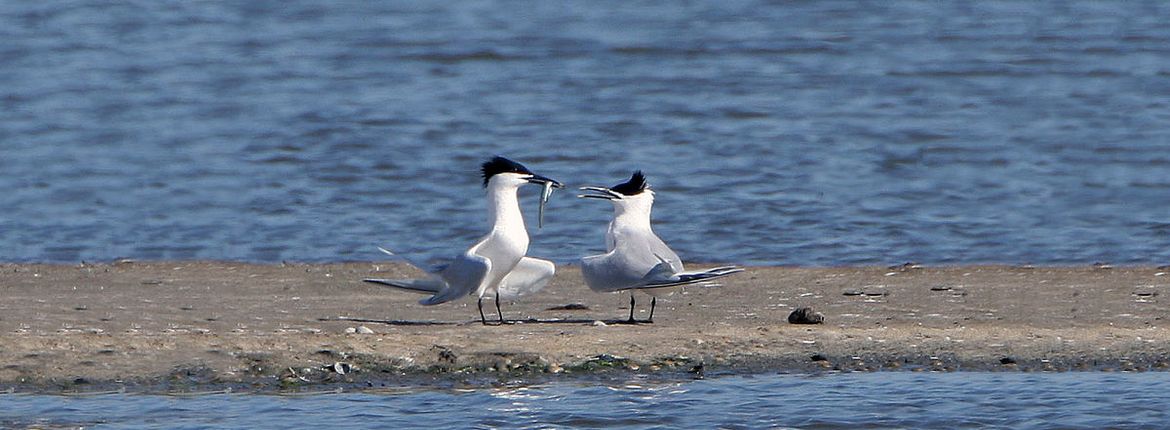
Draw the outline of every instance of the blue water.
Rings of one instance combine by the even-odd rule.
[[[656,191],[655,228],[685,259],[756,264],[828,265],[890,263],[1166,263],[1170,257],[1170,6],[1162,1],[1002,1],[778,2],[747,0],[672,2],[366,2],[360,1],[110,2],[68,1],[0,3],[0,261],[96,262],[115,258],[339,261],[381,259],[373,245],[444,256],[470,243],[485,228],[477,165],[492,154],[506,154],[572,186],[617,184],[634,169],[644,169]],[[564,262],[600,250],[609,207],[565,192],[554,195],[544,229],[534,233],[533,254]],[[534,189],[522,193],[530,216],[535,212]]]
[[[1106,373],[959,373],[929,374],[902,372],[816,376],[766,375],[755,377],[729,377],[681,383],[652,383],[636,381],[612,385],[566,383],[457,391],[410,391],[394,394],[353,393],[304,397],[240,394],[181,397],[122,394],[81,397],[34,395],[0,395],[0,426],[11,428],[61,428],[124,429],[163,428],[174,429],[223,428],[275,429],[296,428],[725,428],[875,429],[888,428],[950,429],[965,428],[1043,429],[1164,428],[1170,420],[1169,373],[1110,374]]]

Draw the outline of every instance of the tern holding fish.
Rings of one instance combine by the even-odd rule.
[[[629,323],[634,323],[634,290],[649,294],[652,298],[649,317],[645,322],[653,322],[653,314],[657,297],[668,295],[689,284],[710,284],[710,280],[744,271],[737,266],[726,266],[700,271],[685,271],[680,258],[651,230],[650,217],[654,196],[641,171],[635,171],[628,181],[610,188],[598,187],[582,187],[581,190],[593,192],[597,194],[582,194],[577,197],[608,200],[614,205],[614,216],[609,225],[605,236],[607,253],[583,257],[581,269],[588,288],[598,292],[609,292],[630,291],[630,310]]]
[[[550,261],[525,256],[529,243],[529,238],[519,206],[517,193],[520,186],[532,183],[542,185],[539,214],[541,225],[545,205],[554,188],[564,187],[560,182],[536,174],[521,164],[503,157],[497,156],[482,164],[483,183],[487,191],[490,232],[448,264],[429,270],[430,277],[423,279],[367,279],[363,281],[431,295],[419,302],[424,305],[434,305],[449,302],[471,294],[477,296],[481,323],[488,324],[482,309],[484,296],[494,296],[500,324],[505,322],[500,309],[500,298],[509,299],[537,291],[544,287],[554,275],[555,265]]]

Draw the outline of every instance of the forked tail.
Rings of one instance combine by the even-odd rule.
[[[641,285],[633,288],[664,288],[685,285],[708,282],[714,279],[745,271],[744,269],[736,266],[725,266],[699,271],[682,272],[658,279],[649,279]]]
[[[435,279],[390,279],[368,278],[362,280],[365,282],[377,284],[414,292],[426,294],[436,294],[441,290],[443,285]]]

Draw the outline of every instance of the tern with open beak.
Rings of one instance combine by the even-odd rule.
[[[419,302],[424,305],[434,305],[448,302],[470,295],[476,295],[482,324],[488,325],[481,306],[485,296],[494,297],[500,324],[505,322],[500,309],[500,299],[510,299],[537,291],[544,287],[554,275],[555,267],[551,261],[527,257],[529,238],[518,202],[518,189],[525,184],[539,184],[544,187],[541,194],[540,209],[541,214],[552,189],[564,187],[560,182],[536,174],[517,162],[498,156],[482,164],[483,184],[487,191],[490,232],[448,264],[432,268],[429,278],[400,280],[392,279],[365,279],[364,281],[431,295]]]
[[[652,231],[650,217],[654,196],[641,171],[635,171],[628,181],[610,188],[598,187],[582,187],[581,190],[595,192],[591,194],[582,194],[577,197],[607,200],[614,205],[614,216],[609,224],[606,236],[606,253],[584,257],[581,263],[582,274],[589,288],[598,292],[609,292],[630,291],[630,310],[629,323],[634,323],[634,290],[649,294],[652,298],[650,313],[646,322],[653,322],[653,315],[657,297],[671,294],[686,284],[710,284],[710,280],[743,271],[740,267],[726,266],[700,271],[686,271],[678,255],[672,250]]]

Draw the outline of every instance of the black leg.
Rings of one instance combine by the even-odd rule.
[[[500,303],[499,292],[497,292],[495,298],[495,303],[497,311],[499,317],[499,321],[501,325],[505,323],[505,322],[502,316],[502,312],[500,308]]]
[[[478,306],[479,312],[481,316],[481,322],[483,325],[487,325],[486,320],[486,318],[482,309],[482,296],[478,301]]]
[[[630,299],[630,313],[629,318],[627,322],[632,324],[636,322],[634,318],[634,314],[635,300],[633,295],[631,292]]]
[[[653,316],[656,303],[656,297],[652,297],[652,303],[650,312],[648,320],[645,322],[649,323],[653,323]]]

